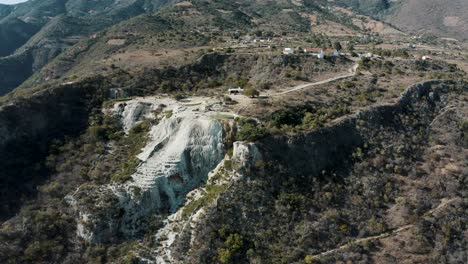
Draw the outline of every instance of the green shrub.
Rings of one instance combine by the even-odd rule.
[[[224,168],[228,171],[232,171],[233,167],[232,166],[232,160],[225,160],[224,164]]]
[[[255,121],[253,122],[245,122],[241,127],[236,136],[236,139],[240,141],[256,141],[266,136],[267,132],[265,128],[260,126]]]
[[[205,188],[206,192],[203,195],[203,196],[196,200],[192,201],[188,204],[184,206],[182,213],[182,215],[183,219],[188,217],[199,209],[211,203],[226,189],[227,185],[207,185]]]
[[[168,118],[172,117],[173,113],[173,111],[171,110],[167,111],[165,111],[164,114],[166,118]]]
[[[244,240],[242,236],[236,233],[233,233],[228,236],[224,242],[222,247],[218,249],[218,261],[221,263],[228,263],[232,262],[234,255],[240,251],[244,244]]]
[[[245,96],[248,96],[253,98],[254,97],[258,97],[260,95],[259,91],[253,88],[247,88],[244,93]]]

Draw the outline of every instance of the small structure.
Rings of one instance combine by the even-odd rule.
[[[317,56],[317,58],[322,59],[326,56],[333,56],[335,57],[340,55],[338,51],[336,50],[329,49],[313,48],[305,48],[304,51],[304,53],[309,54],[307,55]]]
[[[433,59],[429,56],[425,55],[424,57],[423,55],[421,59],[425,61],[426,60],[431,60]]]
[[[288,55],[294,54],[294,50],[291,48],[286,48],[283,50],[283,54]]]
[[[305,53],[309,55],[316,56],[318,57],[323,51],[323,49],[319,48],[305,48],[304,50],[304,54]]]
[[[237,88],[233,88],[228,90],[228,91],[230,95],[234,95],[243,94],[244,93],[244,89],[243,89],[239,87]]]

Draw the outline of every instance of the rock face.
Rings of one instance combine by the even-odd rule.
[[[374,106],[368,109],[336,121],[333,125],[310,132],[292,137],[283,136],[271,137],[264,140],[258,146],[262,155],[264,155],[266,160],[272,161],[282,166],[281,171],[296,174],[300,171],[301,175],[316,175],[320,174],[322,170],[344,166],[343,162],[351,155],[356,148],[362,145],[367,141],[361,130],[360,124],[364,123],[371,127],[390,126],[399,126],[393,122],[396,115],[409,111],[416,102],[422,98],[427,98],[429,104],[435,106],[436,103],[444,99],[441,95],[449,93],[453,87],[463,87],[463,83],[456,81],[428,81],[410,86],[401,96],[396,104],[389,104]],[[430,111],[434,109],[426,109]]]
[[[200,103],[193,103],[185,105],[169,99],[158,100],[152,99],[131,101],[115,107],[116,112],[122,117],[122,122],[126,131],[142,120],[144,116],[149,119],[155,113],[159,112],[162,118],[158,124],[154,125],[149,133],[150,140],[137,157],[142,161],[132,176],[132,180],[123,184],[114,184],[97,187],[98,203],[94,205],[84,204],[81,198],[84,193],[79,190],[69,199],[79,212],[81,220],[78,227],[79,236],[92,243],[100,243],[108,241],[116,234],[128,237],[136,236],[150,215],[159,212],[174,212],[183,202],[187,193],[206,182],[209,172],[215,168],[225,156],[226,148],[224,144],[225,134],[222,123],[212,118],[213,112],[205,112],[206,107]],[[110,203],[104,201],[111,199]]]
[[[208,196],[209,189],[215,189],[220,188],[224,190],[230,186],[243,179],[248,173],[262,158],[255,144],[248,142],[233,142],[233,154],[231,159],[227,154],[223,161],[219,163],[217,167],[209,173],[209,179],[207,184],[195,189],[188,194],[184,206],[168,217],[163,228],[156,233],[155,238],[159,246],[153,249],[153,258],[146,260],[161,264],[168,263],[179,263],[178,260],[182,257],[179,252],[189,251],[198,242],[193,238],[197,237],[197,233],[206,223],[207,214],[212,208],[216,206],[216,198],[210,200],[205,196]],[[186,214],[186,209],[190,210],[192,204],[202,200],[207,202],[189,214]],[[230,170],[225,167],[225,161],[231,161],[233,170]]]
[[[262,156],[257,147],[254,143],[242,142],[238,141],[233,143],[233,155],[232,160],[237,166],[241,173],[246,170],[253,168],[256,164],[256,163],[262,159]]]
[[[151,118],[152,113],[151,112],[153,109],[153,105],[149,103],[141,102],[135,102],[137,103],[123,104],[117,104],[115,111],[121,115],[121,119],[124,131],[128,133],[133,126],[137,123],[141,121],[146,118]]]
[[[390,215],[398,211],[404,216],[404,209],[387,211],[387,207],[372,203],[384,194],[393,195],[394,199],[404,194],[409,201],[418,195],[422,201],[421,216],[432,206],[426,206],[433,192],[438,199],[441,192],[453,195],[460,191],[463,185],[453,183],[459,181],[451,179],[447,185],[434,192],[435,184],[431,183],[426,185],[425,178],[415,172],[413,176],[408,171],[418,167],[417,163],[423,161],[419,152],[412,144],[419,132],[421,139],[418,144],[425,145],[428,135],[434,134],[433,125],[444,120],[452,122],[452,126],[441,126],[440,134],[444,134],[442,144],[458,142],[460,135],[456,124],[460,119],[462,102],[468,87],[466,83],[455,81],[430,81],[410,86],[396,103],[374,106],[355,114],[340,119],[321,129],[289,136],[270,136],[255,144],[265,166],[263,173],[256,165],[246,180],[236,182],[220,195],[215,205],[208,209],[198,225],[180,233],[171,256],[177,256],[178,263],[213,263],[219,261],[219,251],[224,249],[227,241],[220,231],[238,234],[248,246],[242,254],[238,254],[233,262],[246,263],[250,261],[248,252],[253,247],[260,252],[254,260],[261,262],[280,262],[285,259],[283,251],[288,253],[287,263],[303,262],[304,256],[295,252],[310,252],[314,254],[338,247],[361,236],[357,231],[337,235],[333,222],[340,218],[356,225],[358,230],[366,230],[368,221],[382,215]],[[451,170],[456,178],[462,175],[461,163],[454,156],[444,155],[456,165],[447,168],[447,161],[442,161],[440,173],[435,171],[432,179],[439,184],[440,178]],[[386,185],[390,177],[410,179],[418,179],[426,188],[415,187],[407,191],[413,183],[397,181],[395,185]],[[253,155],[244,155],[249,146],[235,144],[235,157],[247,157]],[[402,225],[413,223],[411,218],[399,219],[395,218],[393,222]],[[453,140],[445,140],[447,127],[452,129]],[[417,239],[404,236],[401,241],[417,241]],[[420,234],[425,235],[433,228],[432,224]],[[349,250],[340,260],[350,259]],[[409,150],[407,156],[402,156],[405,147]],[[438,145],[437,152],[447,146]],[[459,155],[459,160],[467,159],[463,155]],[[285,249],[274,254],[276,248]],[[336,263],[335,259],[323,263]],[[332,213],[334,221],[327,217]],[[381,263],[392,263],[393,259]],[[441,116],[451,116],[445,120]],[[396,247],[396,251],[401,251],[401,247]],[[424,146],[420,149],[433,149]],[[334,198],[327,200],[326,195]]]

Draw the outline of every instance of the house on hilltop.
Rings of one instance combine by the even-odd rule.
[[[304,50],[304,54],[305,53],[312,56],[317,56],[317,58],[322,59],[326,56],[332,56],[334,57],[339,56],[339,52],[337,50],[331,49],[324,49],[326,50],[319,48],[305,48]]]
[[[323,49],[319,48],[305,48],[304,51],[304,53],[312,54],[316,54],[320,53]]]

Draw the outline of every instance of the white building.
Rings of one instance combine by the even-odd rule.
[[[331,56],[335,57],[340,55],[338,51],[337,50],[325,49],[326,50],[319,48],[305,48],[304,51],[304,53],[314,56],[317,56],[317,58],[322,59],[326,56]]]
[[[294,50],[290,48],[286,48],[283,50],[283,54],[288,55],[294,54]]]
[[[237,88],[233,88],[228,90],[229,94],[232,95],[242,94],[244,93],[244,89],[243,89],[239,87]]]

